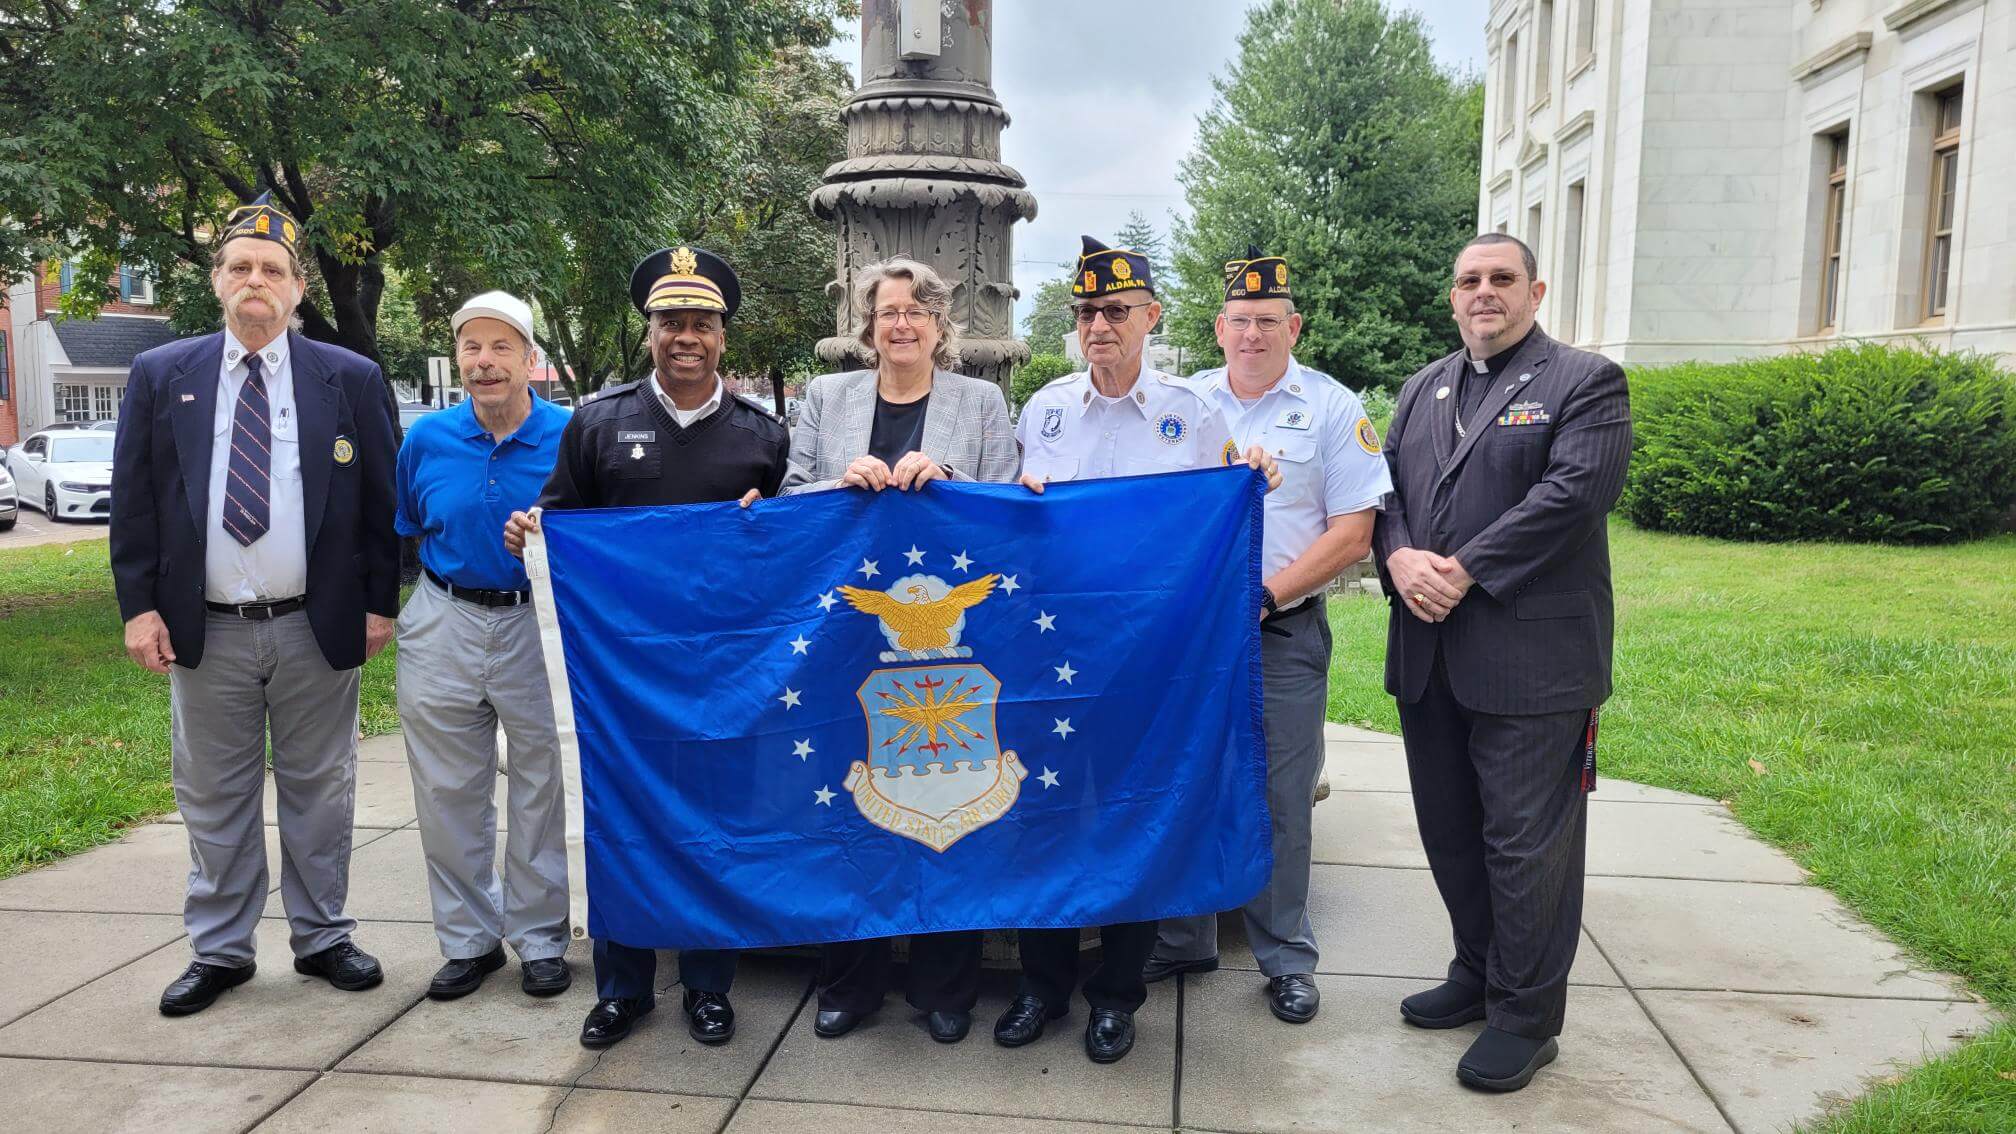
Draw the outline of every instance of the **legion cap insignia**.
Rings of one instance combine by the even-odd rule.
[[[271,193],[261,193],[256,199],[233,210],[226,222],[221,244],[236,238],[245,237],[270,240],[283,245],[289,252],[298,256],[297,238],[299,229],[293,219],[271,202]]]
[[[1267,299],[1292,299],[1288,264],[1282,257],[1264,255],[1257,246],[1248,245],[1246,257],[1227,261],[1224,268],[1226,281],[1225,300]]]
[[[1081,237],[1082,249],[1079,265],[1080,273],[1073,286],[1073,296],[1089,298],[1135,290],[1146,290],[1153,294],[1152,268],[1144,256],[1128,250],[1110,248],[1087,234]]]

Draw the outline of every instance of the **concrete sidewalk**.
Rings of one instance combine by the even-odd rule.
[[[356,939],[386,965],[385,985],[349,995],[292,973],[277,893],[268,902],[258,977],[198,1016],[171,1021],[154,1010],[159,993],[189,959],[179,916],[189,851],[173,820],[140,827],[118,843],[0,883],[0,947],[9,962],[0,991],[0,1090],[6,1127],[34,1131],[555,1130],[1065,1134],[1142,1128],[1217,1131],[1774,1131],[1989,1024],[1987,1012],[1951,978],[1920,970],[1707,800],[1606,779],[1593,799],[1585,928],[1559,1061],[1516,1096],[1489,1096],[1459,1086],[1452,1068],[1478,1027],[1427,1033],[1401,1024],[1397,1000],[1443,975],[1450,948],[1446,923],[1416,837],[1403,759],[1393,737],[1330,727],[1331,798],[1318,806],[1314,892],[1325,1004],[1315,1023],[1291,1028],[1266,1013],[1261,981],[1231,920],[1222,943],[1228,970],[1153,986],[1136,1051],[1117,1066],[1098,1068],[1082,1056],[1083,1004],[1039,1043],[1010,1052],[987,1037],[1011,987],[1008,974],[990,973],[972,1037],[957,1046],[934,1045],[899,998],[853,1036],[829,1042],[811,1036],[810,964],[785,958],[746,959],[735,990],[739,1035],[723,1048],[701,1048],[686,1037],[668,963],[666,1005],[625,1042],[599,1055],[577,1046],[578,1026],[593,996],[585,949],[576,948],[574,989],[553,1001],[520,994],[514,964],[464,1001],[431,1003],[421,993],[438,962],[403,750],[397,736],[367,742],[360,776],[350,909],[363,922]]]

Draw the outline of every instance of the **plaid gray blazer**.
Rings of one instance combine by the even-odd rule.
[[[925,454],[951,470],[955,480],[1012,482],[1019,475],[1020,461],[1004,396],[994,384],[939,369],[934,374],[932,393],[925,414],[922,449]],[[835,488],[850,463],[867,452],[876,406],[876,373],[871,369],[818,376],[808,385],[798,423],[792,433],[788,471],[781,492],[789,494]]]

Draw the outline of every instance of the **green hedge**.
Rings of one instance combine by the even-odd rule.
[[[1630,376],[1636,441],[1632,467],[1620,510],[1640,527],[1730,539],[1869,541],[1907,543],[1951,542],[1997,531],[2016,499],[2016,380],[1985,357],[1865,345],[1718,365],[1690,364],[1635,372]]]
[[[1081,368],[1062,354],[1047,354],[1039,353],[1013,371],[1010,382],[1010,394],[1013,405],[1019,409],[1036,392],[1051,381]]]

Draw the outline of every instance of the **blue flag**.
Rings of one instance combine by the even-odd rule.
[[[1258,624],[1262,478],[1243,468],[1054,485],[1040,497],[1017,485],[934,482],[920,492],[835,490],[756,503],[550,512],[543,521],[547,567],[577,745],[589,933],[629,945],[668,948],[764,947],[960,929],[1100,925],[1236,908],[1261,888],[1271,868],[1261,710]]]

